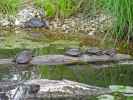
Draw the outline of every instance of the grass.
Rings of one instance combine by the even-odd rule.
[[[121,39],[125,38],[126,40],[127,38],[128,42],[133,35],[132,30],[133,32],[133,19],[132,21],[133,17],[133,4],[132,0],[108,0],[108,2],[105,2],[106,6],[111,13],[116,19],[114,23],[115,23],[114,26],[114,32],[116,37]]]
[[[114,29],[112,30],[114,34],[117,39],[123,39],[130,41],[131,37],[133,38],[133,32],[132,34],[133,26],[133,8],[133,4],[131,0],[94,0],[35,0],[33,1],[35,5],[35,6],[39,8],[43,8],[45,10],[47,18],[48,17],[56,17],[61,18],[68,17],[75,14],[76,13],[80,11],[80,12],[85,13],[85,14],[90,16],[95,15],[104,11],[104,10],[109,11],[116,20],[114,22]],[[9,15],[10,14],[16,14],[22,2],[20,1],[22,0],[1,0],[0,3],[0,13]]]
[[[17,11],[21,3],[21,0],[0,0],[0,13],[10,15],[11,14],[12,15],[16,14]]]
[[[44,9],[46,11],[46,15],[49,17],[56,17],[54,16],[61,17],[67,17],[71,15],[73,12],[74,14],[74,9],[76,6],[74,1],[72,0],[35,0],[34,3],[36,7],[40,7]]]

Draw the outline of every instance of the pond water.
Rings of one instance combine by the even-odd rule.
[[[100,86],[107,87],[110,85],[118,85],[133,86],[133,79],[132,75],[133,71],[133,65],[119,65],[115,64],[109,65],[111,67],[105,68],[96,68],[89,64],[85,64],[87,65],[63,65],[49,66],[45,65],[37,66],[22,66],[4,65],[0,65],[0,80],[26,80],[39,78],[50,79],[54,79],[58,80],[65,79],[73,80],[78,82],[87,83],[85,84]],[[13,30],[15,31],[1,31],[0,36],[0,58],[12,58],[20,51],[26,48],[31,49],[34,51],[34,55],[55,54],[63,54],[66,48],[83,46],[82,47],[84,48],[86,46],[82,45],[81,44],[85,42],[85,45],[88,44],[88,46],[97,46],[98,40],[99,39],[92,37],[86,39],[91,39],[89,40],[84,40],[87,38],[82,35],[80,37],[77,35],[69,34],[50,33],[47,31],[30,31],[32,30],[24,31],[17,31]],[[132,49],[128,50],[130,51],[126,51],[126,53],[133,54]],[[110,47],[111,46],[113,44],[109,43]]]

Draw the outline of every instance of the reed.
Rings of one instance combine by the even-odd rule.
[[[113,15],[116,20],[114,22],[114,29],[113,31],[115,32],[113,32],[117,39],[127,39],[129,42],[130,40],[133,36],[133,32],[132,34],[133,28],[133,19],[132,21],[133,17],[133,4],[132,0],[105,0],[106,7],[108,10]]]

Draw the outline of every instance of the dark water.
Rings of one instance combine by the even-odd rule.
[[[0,65],[0,80],[24,80],[44,78],[45,79],[50,79],[59,80],[64,79],[73,80],[78,82],[87,83],[85,84],[100,86],[107,87],[110,85],[120,85],[133,86],[133,76],[132,78],[133,70],[133,65],[111,65],[107,68],[95,68],[94,66],[87,64],[83,65],[67,65],[49,66],[45,65],[37,66],[24,66],[4,65]],[[1,44],[0,53],[0,58],[12,58],[19,52],[26,48],[34,50],[33,51],[35,56],[39,55],[52,54],[63,54],[66,48],[80,46],[80,42],[76,36],[73,40],[72,37],[67,38],[63,35],[64,38],[57,36],[59,38],[54,39],[50,37],[54,35],[48,35],[43,32],[38,33],[36,32],[31,32],[27,31],[25,32],[21,31],[17,32],[11,31],[2,31],[0,37],[0,46]],[[132,50],[128,49],[130,50],[125,53],[128,53],[133,54]]]

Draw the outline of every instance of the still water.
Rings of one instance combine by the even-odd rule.
[[[0,65],[0,80],[19,80],[40,79],[40,78],[47,79],[52,79],[57,80],[66,79],[84,83],[91,85],[107,87],[110,85],[120,85],[133,86],[133,79],[132,75],[133,71],[133,65],[121,65],[113,64],[108,66],[110,67],[106,68],[97,68],[89,64],[81,65],[76,64],[78,65],[63,65],[49,66],[45,65],[37,66],[32,65],[28,66]],[[31,30],[29,31],[1,31],[0,36],[0,58],[11,58],[15,57],[16,53],[26,48],[34,50],[33,51],[35,56],[39,55],[52,54],[63,54],[66,48],[75,47],[81,46],[81,43],[83,43],[82,39],[78,37],[75,35],[69,35],[67,36],[63,34],[55,34],[47,33],[46,35],[46,31],[42,32],[43,31],[35,32],[31,32]],[[86,42],[91,46],[96,46],[97,41],[91,40],[91,39]],[[129,51],[124,51],[124,52],[132,54],[132,49],[130,50],[129,48]],[[87,42],[89,41],[91,41],[91,42]]]

